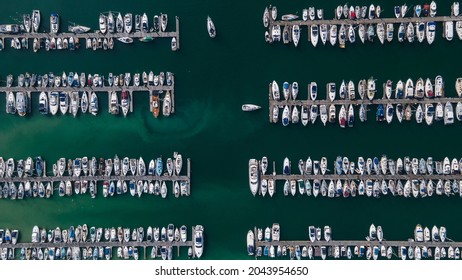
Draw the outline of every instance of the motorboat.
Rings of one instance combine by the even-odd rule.
[[[33,10],[32,15],[32,31],[36,33],[38,32],[40,26],[41,18],[40,11],[38,10]]]
[[[432,1],[430,4],[430,9],[429,13],[430,17],[435,17],[436,15],[437,10],[437,6],[435,1]]]
[[[251,159],[249,162],[249,182],[251,191],[254,196],[255,196],[258,191],[259,182],[258,175],[258,163],[255,159]]]
[[[133,26],[133,17],[131,13],[126,13],[124,17],[124,29],[125,33],[131,33]]]
[[[300,26],[298,25],[294,25],[292,28],[292,39],[295,46],[296,47],[297,47],[300,39]],[[325,44],[325,41],[324,42]]]
[[[434,22],[427,22],[426,25],[426,36],[428,44],[431,45],[433,42],[435,37],[436,23]]]
[[[368,79],[367,84],[367,96],[369,100],[373,100],[373,99],[375,95],[376,89],[375,81],[372,76],[371,78]]]
[[[57,34],[59,31],[59,24],[60,26],[59,19],[59,15],[56,13],[52,13],[50,17],[50,23],[51,33]]]
[[[439,74],[435,79],[435,91],[434,93],[435,97],[444,97],[444,85],[442,77]]]
[[[254,246],[255,242],[255,238],[254,234],[252,230],[249,230],[247,234],[247,249],[248,255],[254,255],[254,250],[255,250]]]
[[[317,43],[318,43],[318,39],[319,35],[318,25],[314,24],[310,26],[310,39],[313,46],[316,47]]]
[[[444,123],[445,125],[449,124],[453,124],[454,120],[454,116],[453,107],[451,103],[449,102],[448,101],[445,105],[444,110]]]
[[[337,25],[332,25],[330,26],[329,35],[329,41],[332,46],[336,46],[335,45],[337,41]],[[461,25],[461,31],[462,29],[462,23]]]
[[[211,38],[215,38],[216,36],[216,31],[215,26],[210,16],[207,16],[207,29],[208,33]],[[165,31],[165,28],[162,28],[162,31]]]
[[[100,13],[99,20],[99,27],[102,34],[106,34],[107,30],[107,17],[105,15],[101,14]]]
[[[200,225],[196,225],[194,229],[194,249],[195,255],[198,259],[199,258],[202,256],[204,243],[203,228],[204,227]]]
[[[452,21],[445,21],[443,25],[444,25],[444,36],[448,41],[452,41],[452,40],[454,36],[454,22]]]

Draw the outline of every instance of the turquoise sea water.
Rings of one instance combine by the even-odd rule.
[[[327,156],[331,166],[337,154],[351,158],[387,155],[391,158],[404,157],[461,157],[461,123],[446,127],[439,123],[429,127],[424,124],[406,123],[379,124],[374,121],[374,111],[369,112],[369,120],[366,124],[356,123],[354,128],[342,130],[336,125],[323,127],[320,122],[306,127],[299,125],[285,128],[280,124],[270,124],[268,120],[268,82],[299,81],[303,99],[307,83],[317,81],[323,97],[326,82],[340,83],[342,79],[355,81],[374,76],[380,85],[388,79],[394,80],[442,75],[446,82],[446,95],[455,96],[454,81],[459,76],[461,44],[456,37],[451,43],[442,39],[439,24],[434,45],[402,43],[355,45],[344,50],[329,46],[313,48],[308,42],[305,28],[299,47],[265,44],[262,16],[265,5],[277,5],[280,14],[300,12],[311,4],[324,9],[327,17],[333,17],[333,10],[339,3],[330,0],[317,3],[302,1],[183,1],[83,1],[69,2],[47,1],[39,2],[22,0],[3,4],[0,13],[0,22],[9,23],[35,8],[42,11],[42,28],[48,28],[48,15],[52,12],[60,13],[62,26],[67,29],[68,21],[97,28],[98,14],[110,10],[138,14],[146,12],[151,20],[154,14],[168,13],[171,25],[175,16],[180,16],[181,50],[176,53],[170,51],[170,40],[157,39],[149,44],[136,43],[129,46],[116,43],[114,51],[59,51],[5,50],[0,53],[2,64],[0,77],[3,81],[7,74],[60,72],[113,73],[152,71],[170,71],[175,73],[176,113],[169,118],[154,119],[149,111],[148,93],[135,94],[135,110],[126,119],[107,114],[107,104],[101,102],[101,115],[96,116],[43,116],[37,113],[38,95],[33,98],[33,114],[24,118],[0,112],[0,156],[17,159],[40,155],[50,163],[61,157],[72,158],[86,156],[106,157],[120,156],[152,158],[162,155],[166,158],[176,151],[191,159],[192,174],[191,197],[178,199],[143,196],[139,199],[130,196],[92,199],[88,196],[63,198],[56,197],[49,200],[0,201],[0,226],[20,229],[25,241],[29,241],[32,226],[63,228],[84,223],[101,227],[118,226],[136,227],[201,224],[205,227],[206,249],[203,257],[207,259],[247,259],[245,245],[246,231],[256,226],[265,227],[277,222],[281,224],[282,239],[307,239],[307,227],[312,224],[318,226],[331,225],[334,239],[363,239],[371,223],[382,225],[386,239],[404,240],[412,236],[415,225],[446,225],[450,239],[462,240],[462,228],[457,217],[461,210],[461,200],[457,197],[433,197],[426,199],[410,199],[387,197],[376,199],[364,198],[336,199],[282,196],[282,185],[274,198],[252,197],[248,185],[248,160],[266,155],[270,161],[276,160],[279,174],[286,155],[295,163],[301,158]],[[213,17],[218,33],[216,40],[209,39],[206,29],[206,15]],[[251,113],[243,113],[239,107],[244,103],[261,104],[262,110]],[[450,1],[438,1],[438,14],[450,15]],[[401,2],[381,3],[384,17],[392,17],[392,7]],[[367,1],[357,1],[354,5],[364,5]],[[0,97],[0,108],[4,108],[4,99]]]

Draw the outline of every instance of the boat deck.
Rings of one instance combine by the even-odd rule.
[[[113,38],[115,39],[124,37],[128,37],[134,39],[140,39],[148,36],[154,39],[157,38],[171,38],[175,37],[177,42],[177,51],[180,47],[180,39],[179,22],[179,18],[177,15],[175,18],[175,31],[169,32],[143,32],[139,31],[131,33],[106,33],[104,34],[99,31],[92,32],[88,33],[77,34],[68,32],[58,33],[57,34],[44,32],[40,33],[28,33],[8,34],[0,33],[0,39],[13,39],[17,38],[20,39],[24,38],[29,39],[36,39],[67,38],[72,37],[85,40],[89,38],[91,39],[95,38],[96,39]]]

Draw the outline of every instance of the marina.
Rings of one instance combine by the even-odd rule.
[[[249,255],[255,255],[256,258],[261,257],[278,258],[285,257],[293,260],[321,258],[343,258],[352,259],[363,258],[376,260],[380,258],[383,259],[419,259],[434,258],[435,260],[444,259],[460,259],[460,251],[459,247],[462,247],[462,242],[457,242],[448,238],[445,226],[438,227],[434,226],[431,230],[427,227],[423,228],[420,224],[415,227],[413,237],[405,241],[387,240],[381,226],[371,225],[366,240],[333,240],[331,226],[324,226],[324,233],[322,236],[322,227],[308,226],[308,240],[288,241],[280,240],[280,225],[276,223],[269,227],[264,230],[256,227],[247,233],[247,251]]]
[[[135,22],[133,22],[133,15],[129,12],[122,18],[120,12],[114,20],[114,15],[110,11],[107,16],[102,13],[99,18],[99,30],[90,33],[91,28],[85,26],[77,25],[69,26],[69,32],[60,32],[59,14],[53,13],[51,17],[51,28],[50,32],[41,32],[40,25],[40,11],[34,10],[32,16],[28,15],[23,16],[24,20],[23,24],[6,24],[0,25],[0,50],[4,49],[7,44],[6,40],[10,40],[12,49],[29,49],[29,40],[33,40],[32,47],[35,53],[42,48],[47,51],[52,50],[60,50],[64,49],[75,50],[80,48],[80,39],[86,48],[95,50],[100,49],[113,49],[115,41],[119,41],[125,44],[132,44],[135,38],[142,42],[150,42],[158,38],[171,38],[171,47],[172,51],[177,51],[180,47],[179,18],[175,16],[175,31],[167,31],[168,16],[164,14],[154,16],[151,29],[149,26],[149,20],[146,14],[140,15],[135,15]]]
[[[317,82],[312,82],[307,85],[308,91],[306,100],[300,98],[298,82],[289,83],[284,81],[281,91],[276,80],[269,84],[269,117],[270,123],[276,123],[280,121],[285,126],[300,123],[304,126],[315,123],[319,118],[324,126],[328,123],[338,123],[341,128],[353,127],[357,118],[362,122],[368,121],[368,112],[373,104],[376,109],[375,118],[377,122],[384,122],[391,123],[395,118],[398,122],[414,120],[418,123],[425,123],[429,125],[439,122],[449,125],[453,124],[455,120],[462,121],[462,78],[457,78],[455,85],[456,97],[446,97],[444,80],[441,76],[437,76],[434,80],[429,78],[420,78],[414,83],[413,79],[400,80],[394,84],[390,79],[383,83],[383,95],[380,99],[376,86],[377,80],[372,77],[357,82],[344,80],[338,85],[333,82],[327,83],[326,88],[325,99],[322,99]],[[359,108],[355,114],[355,106]]]
[[[0,86],[0,92],[5,92],[6,104],[6,113],[24,116],[32,111],[31,97],[33,93],[40,94],[38,112],[44,115],[55,115],[59,112],[63,115],[68,113],[76,117],[79,110],[83,113],[89,113],[95,116],[99,113],[99,103],[97,93],[108,92],[108,109],[110,114],[115,115],[122,113],[125,117],[129,112],[133,112],[133,93],[138,92],[149,92],[149,99],[150,109],[156,118],[161,114],[166,117],[175,112],[174,99],[175,95],[174,84],[174,74],[170,72],[161,72],[157,75],[151,72],[135,73],[133,77],[133,83],[131,73],[118,74],[109,73],[107,77],[97,74],[90,74],[69,72],[58,75],[51,73],[40,75],[26,73],[18,76],[16,85],[14,85],[14,78],[11,74],[7,76],[6,86]]]
[[[449,196],[456,195],[462,197],[462,159],[455,158],[451,160],[447,157],[440,161],[435,160],[431,157],[424,159],[406,157],[395,160],[383,155],[381,157],[367,158],[359,157],[357,162],[351,161],[346,157],[337,156],[332,169],[328,164],[327,158],[323,157],[319,160],[309,158],[305,161],[301,159],[298,162],[298,174],[292,171],[291,162],[288,158],[284,158],[283,174],[276,174],[275,162],[273,162],[273,173],[269,172],[268,159],[264,156],[260,162],[255,159],[249,159],[249,186],[252,194],[272,197],[277,193],[278,181],[284,181],[283,190],[284,196],[306,195],[316,197],[320,196],[332,198],[339,197],[347,198],[349,197],[364,196],[378,198],[382,196],[400,196],[406,198],[421,198],[444,195]]]
[[[281,20],[277,20],[277,10],[275,6],[266,7],[263,16],[263,26],[268,29],[265,33],[265,40],[269,43],[276,41],[281,41],[285,44],[293,43],[297,47],[300,41],[303,26],[307,26],[308,41],[315,47],[320,43],[325,46],[327,42],[334,46],[338,43],[341,48],[345,48],[347,43],[352,44],[358,41],[363,43],[372,42],[377,38],[381,44],[392,41],[395,36],[395,29],[397,30],[396,35],[397,40],[401,43],[405,41],[412,43],[416,41],[422,43],[425,39],[430,46],[434,42],[437,23],[443,22],[443,37],[450,41],[454,38],[454,30],[462,41],[462,21],[459,12],[459,4],[452,6],[451,16],[436,16],[437,12],[436,4],[433,0],[430,5],[414,5],[414,14],[409,17],[407,15],[410,10],[406,4],[389,9],[394,11],[395,18],[380,18],[382,9],[379,5],[357,6],[339,5],[334,12],[334,19],[324,19],[324,9],[316,9],[312,7],[303,10],[301,19],[297,14],[287,14],[282,16]]]
[[[84,195],[88,192],[92,198],[96,198],[98,193],[102,192],[103,197],[110,197],[129,193],[132,197],[140,197],[144,195],[154,195],[166,198],[169,192],[166,182],[171,182],[171,193],[177,198],[181,196],[190,196],[190,159],[186,159],[186,171],[182,172],[183,160],[181,154],[175,153],[173,158],[168,158],[164,164],[161,157],[152,160],[146,165],[142,157],[136,159],[125,157],[120,159],[117,155],[112,159],[99,159],[86,157],[71,159],[60,158],[53,166],[53,172],[47,172],[47,163],[40,157],[23,159],[16,161],[11,158],[5,161],[0,157],[0,183],[1,187],[0,198],[15,200],[20,200],[30,198],[50,198],[56,193],[60,196]]]
[[[84,260],[88,259],[93,260],[104,259],[109,260],[114,258],[121,259],[155,259],[172,260],[175,247],[179,257],[181,247],[188,247],[188,258],[200,258],[204,250],[204,228],[200,225],[191,227],[191,241],[188,241],[188,228],[184,225],[176,228],[172,223],[165,227],[147,227],[146,230],[142,227],[132,229],[119,227],[103,228],[89,227],[85,224],[77,227],[72,226],[68,229],[57,228],[48,230],[34,226],[32,233],[32,242],[20,242],[21,237],[18,230],[0,229],[0,247],[2,260],[11,260],[15,259],[28,260]]]

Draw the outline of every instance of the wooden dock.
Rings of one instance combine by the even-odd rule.
[[[111,38],[115,39],[124,37],[128,37],[134,39],[139,39],[147,37],[151,37],[152,39],[159,38],[176,38],[177,44],[177,50],[179,49],[180,45],[179,17],[177,15],[175,18],[175,31],[169,32],[161,32],[163,31],[155,32],[144,32],[140,31],[129,33],[107,33],[103,34],[98,30],[94,32],[77,34],[68,32],[58,33],[57,34],[44,32],[40,33],[24,33],[10,34],[0,33],[0,39],[4,40],[7,39],[35,39],[44,40],[54,38],[68,38],[72,37],[84,40],[89,39],[107,39]]]

